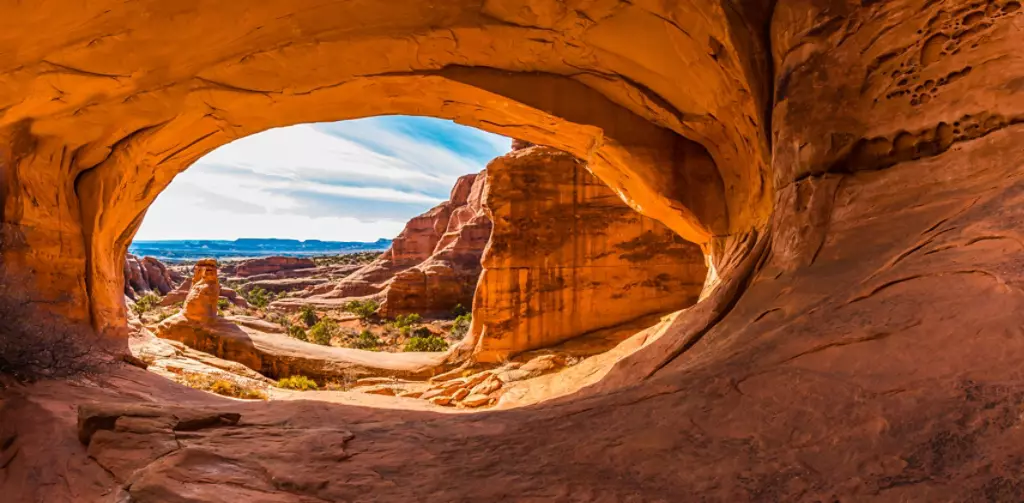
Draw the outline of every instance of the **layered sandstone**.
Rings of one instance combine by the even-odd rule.
[[[126,253],[124,267],[124,287],[125,295],[133,299],[150,292],[163,296],[175,289],[183,280],[180,274],[153,257],[144,257],[140,258]]]
[[[549,346],[593,331],[622,324],[653,313],[666,313],[694,304],[701,292],[707,271],[700,247],[685,241],[662,224],[641,215],[621,201],[615,193],[587,170],[586,165],[571,155],[546,147],[523,147],[493,161],[487,166],[488,180],[483,203],[494,222],[490,243],[483,258],[483,270],[474,299],[472,336],[464,342],[479,362],[495,362],[520,352]]]
[[[1021,362],[1024,265],[1022,12],[1020,0],[555,1],[547,0],[332,2],[305,0],[155,2],[41,0],[3,4],[0,49],[0,157],[3,286],[15,285],[26,301],[72,322],[94,322],[102,341],[123,342],[123,254],[148,205],[176,175],[204,153],[237,137],[275,126],[392,113],[435,114],[576,154],[629,205],[707,248],[719,282],[701,302],[678,315],[660,338],[626,358],[584,393],[514,411],[452,415],[310,401],[244,404],[184,389],[136,368],[115,368],[93,379],[6,387],[0,402],[1,494],[14,501],[203,501],[294,500],[465,501],[538,500],[677,501],[688,496],[709,501],[1016,501],[1024,499]],[[124,408],[145,400],[146,410]]]
[[[315,268],[316,264],[312,259],[299,257],[271,256],[228,263],[223,269],[223,274],[245,278],[261,275],[282,273],[281,272]]]
[[[486,187],[486,172],[459,177],[453,188],[449,200],[410,220],[388,249],[375,260],[340,280],[329,290],[320,285],[308,295],[274,302],[273,307],[294,308],[305,303],[335,308],[357,298],[374,297],[381,302],[380,315],[390,317],[403,314],[446,315],[457,305],[469,306],[472,302],[475,286],[481,270],[480,258],[488,241],[491,226],[489,218],[483,209],[481,197]]]

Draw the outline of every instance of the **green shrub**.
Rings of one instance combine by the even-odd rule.
[[[288,328],[288,335],[299,340],[305,341],[309,340],[308,336],[305,330],[301,326],[297,325],[293,325]]]
[[[350,347],[357,349],[368,350],[377,350],[382,343],[382,341],[375,335],[368,330],[363,330],[357,337],[355,341],[350,344]]]
[[[230,301],[228,299],[221,297],[219,297],[217,303],[218,309],[222,311],[227,310],[231,305]]]
[[[182,371],[173,367],[168,367],[168,370],[176,374],[174,380],[192,388],[212,392],[220,395],[245,399],[257,399],[266,400],[268,397],[266,393],[258,388],[245,386],[228,379],[224,379],[205,374]]]
[[[132,308],[135,313],[140,316],[145,313],[157,307],[161,299],[158,295],[152,293],[148,293],[135,301],[135,304]]]
[[[416,313],[412,313],[405,315],[399,315],[395,317],[394,322],[395,326],[400,329],[404,327],[410,327],[420,322],[422,317]]]
[[[307,334],[311,342],[322,345],[329,345],[334,336],[338,334],[339,329],[335,321],[329,318],[325,317],[310,328]]]
[[[413,326],[421,321],[420,314],[413,313],[406,315],[397,315],[389,325],[390,328],[397,329],[399,333],[404,337],[409,336],[412,331]]]
[[[305,376],[297,375],[284,378],[278,380],[277,387],[285,389],[290,389],[302,391],[313,390],[317,390],[318,386],[316,382]]]
[[[468,333],[471,327],[472,319],[472,313],[467,313],[458,316],[455,320],[450,331],[450,336],[456,340],[462,340]]]
[[[465,307],[461,304],[456,304],[456,306],[452,309],[451,313],[453,317],[457,318],[461,317],[470,313],[470,310]]]
[[[308,327],[314,326],[318,321],[318,317],[316,312],[313,306],[307,304],[301,307],[299,316],[299,320],[303,323]]]
[[[380,307],[378,301],[372,300],[359,301],[359,300],[349,302],[344,306],[344,310],[357,315],[358,316],[363,319],[367,319],[374,315]]]
[[[247,291],[244,295],[245,298],[250,305],[258,309],[263,309],[268,306],[272,299],[272,294],[269,292],[259,287],[255,287]]]
[[[448,343],[441,337],[433,335],[425,337],[416,336],[409,339],[404,346],[403,351],[408,352],[433,352],[444,351],[448,349]]]

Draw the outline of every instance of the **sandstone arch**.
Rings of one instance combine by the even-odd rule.
[[[480,418],[385,415],[406,430],[380,428],[384,414],[358,407],[321,408],[303,427],[322,426],[322,416],[352,426],[363,441],[344,446],[365,456],[301,487],[324,487],[323,499],[351,498],[371,491],[380,499],[498,499],[529,493],[538,498],[678,499],[680,493],[713,501],[941,500],[1016,501],[1021,499],[1022,158],[1024,61],[1019,52],[1024,11],[1019,0],[778,0],[777,2],[458,1],[437,5],[399,1],[386,16],[368,2],[264,2],[250,18],[240,6],[214,1],[112,3],[23,2],[3,9],[5,266],[31,278],[66,282],[69,292],[84,291],[79,274],[65,277],[53,271],[84,270],[81,233],[66,232],[55,221],[78,222],[78,205],[66,204],[80,166],[93,166],[106,153],[82,148],[92,140],[103,147],[154,120],[104,132],[115,118],[102,115],[102,102],[72,118],[73,111],[103,97],[97,90],[138,80],[153,92],[179,72],[190,77],[229,45],[240,60],[247,44],[287,48],[288,39],[360,40],[359,50],[371,51],[369,32],[470,34],[461,27],[518,42],[495,47],[508,64],[497,69],[563,75],[581,66],[611,77],[573,76],[642,117],[702,144],[717,163],[729,205],[728,232],[711,239],[723,285],[673,323],[661,337],[619,364],[594,388],[564,401]],[[189,450],[143,465],[131,495],[145,502],[173,489],[158,474],[170,467],[194,476],[214,461],[189,458]],[[24,422],[47,421],[55,433],[73,428],[74,420],[40,413],[54,402],[24,396],[16,411]],[[257,425],[273,428],[309,409],[294,404],[239,409]],[[59,470],[67,456],[25,449],[12,466],[23,474]],[[199,19],[200,6],[225,28],[210,34],[198,22],[175,31],[170,25]],[[688,40],[658,44],[659,20],[681,28]],[[8,236],[22,234],[49,266],[32,270],[39,259],[18,251]],[[247,458],[240,441],[212,446],[238,466]],[[519,62],[514,54],[525,46],[565,56]],[[162,63],[110,57],[135,44]],[[13,494],[68,493],[62,479]],[[124,399],[130,391],[75,388],[98,399]],[[502,485],[464,467],[500,467]],[[578,24],[561,24],[563,6],[588,14]],[[50,84],[76,80],[85,91],[65,95]],[[106,54],[88,56],[87,45],[113,44]],[[205,47],[187,55],[172,52],[189,41]],[[591,20],[599,27],[596,44],[585,42]],[[149,38],[121,27],[153,26]],[[117,64],[150,69],[134,77]],[[597,63],[588,67],[582,52],[593,49]],[[162,420],[180,412],[164,403]],[[270,478],[249,474],[273,492]],[[224,494],[238,494],[231,484],[217,486]],[[438,37],[430,41],[450,45],[457,37]],[[297,451],[306,439],[296,435],[290,442]],[[398,60],[390,51],[373,60]],[[692,71],[695,79],[668,78]]]
[[[710,6],[706,18],[690,21],[686,4],[670,10],[619,5],[554,8],[518,2],[448,2],[444,7],[401,1],[384,12],[366,2],[336,2],[320,5],[274,1],[245,11],[210,1],[196,3],[208,25],[180,27],[172,19],[191,10],[148,3],[145,33],[159,34],[160,42],[139,40],[141,21],[131,14],[144,6],[94,5],[83,11],[60,9],[51,25],[91,18],[87,40],[68,30],[63,41],[41,41],[13,25],[8,33],[21,33],[18,51],[0,62],[6,72],[0,124],[10,145],[7,174],[24,193],[11,192],[6,227],[26,243],[20,251],[6,246],[8,274],[31,268],[44,300],[59,291],[75,306],[63,314],[91,322],[104,333],[124,325],[116,284],[118,260],[149,204],[172,178],[204,153],[235,138],[276,126],[395,113],[436,116],[566,150],[590,162],[591,168],[639,211],[662,221],[691,241],[709,245],[712,237],[744,231],[765,220],[770,192],[764,181],[766,150],[759,127],[765,83],[752,72],[765,63],[759,51],[746,56],[737,48],[760,44],[732,7]],[[640,28],[649,33],[648,49],[661,42],[689,45],[704,42],[680,38],[686,28],[708,33],[716,51],[689,62],[689,73],[729,85],[681,89],[684,76],[667,72],[678,54],[646,50],[632,58],[622,36]],[[50,4],[15,7],[11,19],[27,18]],[[27,195],[60,186],[54,197],[37,206]],[[193,47],[195,54],[163,50],[179,44]],[[57,272],[54,261],[65,261],[67,271]],[[62,242],[60,249],[46,250],[51,242]],[[681,135],[705,142],[703,147]]]

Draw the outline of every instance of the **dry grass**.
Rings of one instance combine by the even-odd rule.
[[[175,375],[174,381],[192,388],[234,398],[256,400],[265,400],[269,398],[266,392],[256,387],[245,385],[227,378],[187,371],[174,367],[170,367],[166,369]]]

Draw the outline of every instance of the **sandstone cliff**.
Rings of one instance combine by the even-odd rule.
[[[426,315],[447,315],[457,305],[468,306],[472,304],[475,286],[481,270],[480,259],[490,234],[491,223],[483,209],[481,196],[486,186],[487,174],[483,173],[461,176],[452,189],[449,200],[410,220],[388,249],[375,260],[336,283],[329,291],[324,284],[311,291],[309,296],[278,300],[272,307],[292,309],[305,303],[336,307],[356,298],[373,297],[381,301],[380,315],[389,317],[411,313]]]
[[[615,193],[587,170],[586,165],[571,155],[551,148],[518,145],[518,149],[494,160],[487,166],[488,182],[483,197],[486,210],[493,221],[493,231],[482,262],[484,270],[477,287],[474,303],[472,336],[464,342],[478,362],[495,362],[524,351],[546,347],[593,331],[622,324],[653,313],[667,313],[696,303],[708,271],[700,247],[685,241],[662,224],[640,214],[623,203]]]
[[[303,400],[244,404],[188,390],[134,367],[110,367],[97,379],[43,382],[0,389],[0,494],[14,501],[349,501],[499,501],[503,500],[712,501],[1024,501],[1023,338],[1024,286],[1024,58],[1024,11],[1019,0],[684,0],[674,1],[478,0],[365,2],[304,0],[224,1],[37,0],[0,5],[0,223],[0,287],[72,326],[91,324],[90,347],[126,345],[122,270],[125,251],[147,208],[175,176],[208,151],[239,137],[281,125],[391,114],[433,115],[557,148],[577,156],[627,204],[706,249],[717,281],[698,303],[671,320],[660,338],[618,361],[611,372],[578,395],[503,413],[452,414]],[[30,331],[1,334],[0,341],[39,336]]]
[[[140,258],[126,253],[124,267],[124,287],[125,295],[133,299],[150,292],[154,292],[159,295],[166,295],[184,280],[182,276],[176,271],[168,267],[154,257],[144,257]]]

